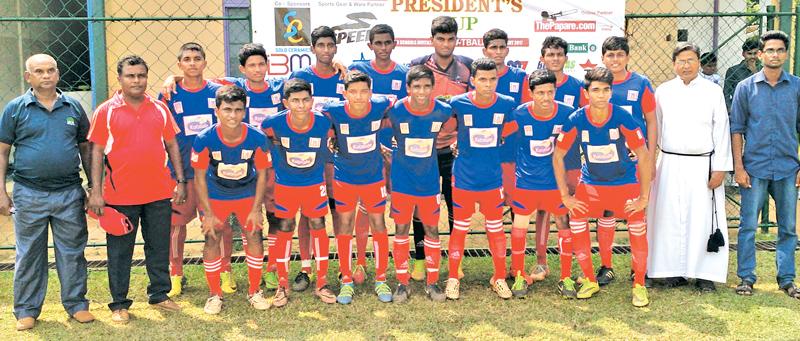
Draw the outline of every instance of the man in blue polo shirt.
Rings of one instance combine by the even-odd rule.
[[[786,61],[789,44],[788,36],[780,31],[767,31],[760,38],[758,56],[763,64],[763,69],[740,82],[734,93],[730,116],[732,151],[734,162],[735,180],[740,186],[741,202],[737,257],[737,275],[742,281],[736,288],[736,294],[751,296],[756,278],[755,235],[758,216],[769,194],[775,200],[778,228],[778,234],[776,250],[777,279],[779,287],[792,298],[800,299],[800,290],[795,284],[795,249],[797,244],[796,223],[798,172],[800,165],[798,158],[798,134],[800,125],[798,105],[800,101],[800,78],[787,73],[782,68]]]
[[[56,87],[59,77],[56,61],[50,55],[36,54],[26,61],[25,80],[32,86],[25,94],[9,102],[0,118],[0,179],[5,180],[11,146],[15,146],[14,157],[15,162],[13,202],[9,197],[4,184],[0,193],[0,214],[8,216],[14,207],[14,231],[16,238],[16,258],[14,278],[14,314],[17,319],[16,330],[32,329],[39,315],[46,295],[48,279],[48,224],[52,228],[62,303],[69,316],[82,323],[94,321],[94,316],[88,312],[89,304],[85,296],[87,289],[87,267],[84,251],[88,236],[84,207],[85,195],[79,174],[81,163],[85,172],[89,167],[88,118],[82,107],[76,100],[61,93]]]

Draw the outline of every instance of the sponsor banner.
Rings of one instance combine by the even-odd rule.
[[[564,71],[582,78],[585,69],[600,65],[600,47],[605,37],[624,34],[625,0],[580,2],[557,0],[547,2],[527,0],[270,0],[251,2],[253,39],[265,45],[269,52],[268,77],[286,77],[293,71],[309,65],[315,60],[310,51],[310,33],[316,26],[327,25],[335,30],[338,44],[336,59],[346,64],[356,61],[371,60],[374,56],[368,47],[369,31],[374,25],[383,23],[393,27],[397,45],[391,56],[395,61],[406,64],[415,58],[433,53],[430,35],[430,21],[442,15],[454,16],[459,26],[456,54],[477,58],[482,56],[483,34],[491,28],[502,28],[509,36],[509,54],[506,59],[508,65],[524,68],[528,72],[544,67],[539,61],[542,40],[551,35],[560,36],[569,42],[568,61]]]

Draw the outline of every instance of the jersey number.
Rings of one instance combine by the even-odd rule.
[[[324,184],[320,185],[320,196],[323,197],[327,196],[327,191],[326,186],[327,185]]]

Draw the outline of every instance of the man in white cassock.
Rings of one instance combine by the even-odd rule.
[[[696,279],[696,287],[703,292],[715,291],[714,282],[725,283],[728,270],[728,240],[724,189],[721,185],[727,172],[733,169],[730,141],[729,122],[723,93],[719,86],[698,76],[700,51],[696,45],[689,43],[680,43],[673,52],[673,66],[677,77],[660,85],[655,91],[659,152],[647,215],[649,244],[648,273],[649,278],[664,278],[668,286],[688,285],[688,279]],[[726,243],[716,252],[707,251],[709,237],[718,226]]]

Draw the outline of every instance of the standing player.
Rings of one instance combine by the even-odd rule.
[[[619,106],[631,114],[645,136],[647,142],[646,146],[650,152],[655,150],[657,142],[657,124],[655,112],[655,100],[653,88],[649,80],[645,76],[627,70],[627,65],[629,61],[629,47],[627,38],[613,36],[606,39],[602,46],[602,62],[614,76],[613,93],[610,100],[612,104]],[[597,224],[597,236],[602,265],[598,270],[597,277],[600,285],[605,285],[614,280],[615,276],[612,266],[612,248],[617,222],[609,217],[602,217]],[[652,159],[648,169],[654,172],[655,166],[655,158]],[[641,172],[637,170],[637,175],[641,178]],[[649,176],[652,179],[654,173]]]
[[[559,137],[553,157],[554,172],[563,203],[570,211],[570,228],[573,234],[573,246],[579,263],[586,278],[576,295],[578,299],[589,298],[600,289],[593,271],[588,221],[588,217],[622,218],[627,220],[631,249],[631,259],[634,278],[632,302],[635,307],[642,307],[650,304],[644,284],[648,251],[644,210],[647,205],[650,191],[651,169],[650,155],[645,145],[645,140],[638,123],[621,107],[608,103],[612,93],[613,75],[609,69],[598,67],[586,73],[586,88],[589,105],[578,110],[570,116]],[[575,195],[570,195],[566,182],[564,156],[573,143],[579,143],[584,151],[584,164],[582,168],[582,181],[578,184]],[[636,176],[636,163],[628,156],[627,147],[632,149],[640,161],[640,184]]]
[[[380,301],[391,302],[392,295],[391,290],[386,283],[386,270],[388,266],[388,237],[385,225],[384,214],[387,195],[383,173],[383,162],[378,136],[384,116],[392,102],[383,96],[372,100],[371,79],[364,72],[352,71],[345,76],[345,101],[326,105],[324,112],[332,122],[336,138],[334,146],[334,195],[339,224],[334,226],[338,252],[344,257],[340,257],[341,288],[337,300],[340,304],[348,304],[352,301],[354,292],[353,274],[350,266],[354,221],[359,200],[367,212],[373,236],[376,272],[375,291]]]
[[[247,241],[246,248],[246,256],[249,284],[248,299],[252,307],[258,310],[267,310],[270,305],[259,288],[263,263],[263,248],[260,231],[263,219],[261,208],[266,179],[266,169],[269,163],[266,138],[257,128],[242,123],[245,113],[246,92],[239,87],[227,85],[219,89],[216,94],[215,101],[218,123],[200,133],[194,141],[191,158],[192,166],[199,174],[195,179],[198,201],[203,210],[202,231],[205,236],[203,260],[210,293],[203,311],[209,314],[218,314],[222,308],[222,289],[220,285],[220,274],[222,263],[218,230],[231,228],[227,218],[233,213],[241,224]]]
[[[409,96],[394,104],[388,115],[388,119],[394,139],[397,144],[392,153],[391,181],[394,185],[391,206],[391,215],[395,222],[396,229],[393,250],[396,272],[399,283],[393,295],[393,301],[398,303],[406,301],[410,293],[409,284],[409,235],[410,225],[415,211],[425,228],[424,248],[427,277],[426,292],[431,300],[440,302],[447,299],[438,284],[439,270],[441,259],[441,244],[438,234],[438,224],[440,217],[440,194],[439,171],[434,150],[438,134],[444,123],[450,119],[452,111],[450,106],[431,97],[431,93],[435,83],[433,72],[428,68],[418,65],[410,68],[407,77],[407,91]]]
[[[317,265],[316,294],[324,303],[336,303],[336,296],[327,284],[329,240],[325,227],[324,216],[328,213],[327,190],[324,181],[324,165],[329,156],[327,139],[331,124],[329,119],[312,109],[311,84],[301,79],[292,79],[284,84],[284,104],[288,109],[262,122],[262,128],[272,142],[271,152],[276,179],[275,194],[276,215],[280,220],[275,249],[277,254],[279,285],[272,303],[277,307],[284,306],[288,301],[288,268],[295,217],[298,211],[307,218],[310,225]]]
[[[574,298],[576,294],[575,285],[571,278],[571,267],[572,257],[571,236],[566,215],[567,211],[561,202],[552,166],[552,154],[555,148],[555,140],[574,108],[554,100],[556,91],[556,75],[548,70],[536,70],[530,75],[529,88],[533,101],[520,106],[513,112],[511,127],[504,132],[504,136],[515,131],[519,144],[513,155],[517,157],[514,208],[516,213],[511,234],[512,259],[511,269],[516,278],[511,290],[515,297],[524,297],[527,293],[529,284],[525,275],[525,260],[526,236],[531,214],[536,211],[554,214],[558,233],[561,258],[561,276],[558,288],[564,298]]]
[[[476,203],[480,205],[480,211],[485,217],[486,233],[494,265],[494,275],[490,281],[492,289],[502,298],[506,299],[512,296],[505,280],[506,274],[506,242],[502,220],[503,199],[502,176],[499,157],[502,129],[515,107],[514,99],[495,92],[497,84],[497,65],[492,59],[480,58],[472,63],[472,75],[469,80],[475,87],[474,91],[453,97],[450,103],[457,119],[458,135],[458,153],[453,168],[453,195],[455,224],[449,240],[449,276],[445,291],[448,299],[459,299],[459,269],[464,249],[465,242]]]
[[[375,58],[368,62],[357,62],[350,65],[349,69],[358,70],[367,74],[372,79],[372,91],[373,97],[388,97],[394,101],[407,97],[405,82],[408,69],[405,65],[396,63],[390,58],[396,43],[392,27],[385,24],[379,24],[372,27],[369,32],[369,41],[368,46],[374,53]],[[369,232],[369,226],[365,210],[361,207],[356,211],[355,224],[355,235],[357,251],[357,263],[353,273],[353,279],[356,284],[362,283],[365,279],[366,249]],[[384,176],[388,180],[391,158],[384,156]],[[388,192],[391,188],[387,180],[386,187]]]
[[[431,41],[435,53],[412,60],[411,65],[424,65],[432,71],[435,79],[432,95],[446,101],[452,96],[465,93],[469,90],[470,67],[473,60],[453,53],[457,43],[458,24],[453,17],[441,16],[432,20],[431,27]],[[456,123],[453,121],[445,125],[440,131],[436,146],[438,167],[441,178],[441,192],[448,208],[448,218],[449,230],[453,230],[453,216],[452,173],[454,156],[450,146],[456,142],[456,128],[449,125]],[[421,281],[424,277],[424,253],[423,242],[424,230],[422,222],[414,221],[415,257],[417,261],[412,272],[412,278]],[[459,278],[463,277],[463,273],[459,272]]]
[[[174,203],[170,236],[170,278],[172,286],[168,296],[173,298],[181,294],[182,290],[183,270],[183,253],[186,236],[186,225],[196,218],[198,206],[196,191],[193,180],[194,172],[190,163],[191,148],[196,136],[214,123],[215,93],[220,86],[214,83],[206,81],[203,77],[203,72],[206,66],[206,62],[204,49],[198,43],[190,42],[182,45],[179,50],[177,58],[177,66],[182,72],[181,80],[175,85],[175,93],[167,100],[162,94],[158,98],[166,103],[181,130],[176,136],[182,160],[183,172],[187,181],[187,200],[182,204]],[[222,286],[225,293],[232,293],[236,291],[236,286],[230,271],[230,243],[221,243],[222,247],[227,248],[227,256],[223,261],[224,272],[221,276],[223,282]],[[172,178],[176,179],[174,166],[169,163]],[[230,233],[226,233],[227,241],[230,237]]]

